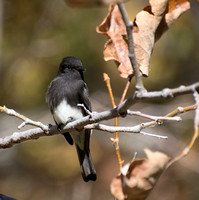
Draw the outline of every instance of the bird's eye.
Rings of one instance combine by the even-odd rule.
[[[69,66],[63,66],[62,71],[62,73],[64,73],[68,70],[66,69],[71,69],[71,67]]]

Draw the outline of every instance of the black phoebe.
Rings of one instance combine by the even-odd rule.
[[[47,93],[47,101],[51,112],[55,121],[59,128],[65,125],[69,122],[76,120],[84,116],[88,115],[83,107],[78,106],[78,104],[82,104],[91,112],[91,104],[89,98],[87,86],[84,80],[83,71],[85,70],[80,60],[74,57],[65,57],[60,64],[57,76],[54,79],[50,84]],[[68,133],[69,132],[64,133],[64,136],[68,142],[68,143],[72,145],[74,140],[76,146],[77,152],[79,159],[83,180],[87,182],[88,180],[96,181],[96,172],[92,160],[90,153],[89,147],[91,130],[82,130],[80,131],[75,131]]]

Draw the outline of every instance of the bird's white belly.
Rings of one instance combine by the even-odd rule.
[[[54,109],[54,111],[53,115],[55,120],[57,124],[67,124],[68,122],[76,120],[82,117],[83,117],[83,116],[80,109],[75,108],[69,105],[65,99]]]

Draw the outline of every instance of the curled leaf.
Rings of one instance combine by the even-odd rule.
[[[148,149],[145,149],[145,154],[146,152],[147,157],[146,159],[138,160],[136,160],[128,164],[124,173],[124,170],[123,173],[112,180],[111,185],[111,192],[114,197],[120,200],[125,200],[123,199],[132,200],[143,200],[148,196],[150,192],[153,188],[158,179],[165,169],[170,159],[166,154],[159,152],[153,152]]]
[[[111,5],[109,8],[109,13],[101,24],[101,25],[97,27],[97,32],[106,35],[110,38],[106,43],[104,47],[104,59],[105,61],[114,60],[118,63],[118,69],[120,73],[121,77],[126,78],[133,73],[133,71],[128,55],[128,46],[124,38],[126,34],[126,29],[117,5]]]
[[[101,34],[107,35],[110,39],[106,42],[104,49],[104,57],[105,61],[114,60],[118,63],[118,69],[122,78],[128,78],[133,72],[133,71],[128,55],[128,46],[124,38],[125,38],[126,34],[126,29],[117,5],[111,5],[109,8],[109,13],[103,21],[97,28],[97,32]]]
[[[157,30],[156,29],[155,40],[156,41],[161,37],[164,32],[168,30],[168,29],[181,15],[182,14],[189,9],[190,9],[190,4],[189,0],[169,0],[169,2],[167,8],[166,13]]]
[[[190,8],[190,2],[187,0],[149,0],[150,5],[146,7],[137,14],[134,22],[133,31],[134,45],[135,55],[139,68],[144,76],[148,76],[150,60],[154,45],[155,41],[157,41],[162,35],[176,20],[180,15]],[[122,78],[127,78],[134,73],[128,56],[128,46],[126,41],[127,37],[126,28],[122,18],[121,14],[117,5],[111,5],[108,14],[103,21],[97,28],[97,32],[104,35],[108,36],[109,39],[104,48],[104,58],[106,61],[111,60],[115,60],[118,64],[118,69]]]

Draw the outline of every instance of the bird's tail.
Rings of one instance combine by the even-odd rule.
[[[82,175],[83,178],[85,182],[88,182],[90,180],[95,181],[96,179],[96,171],[93,164],[89,148],[85,148],[84,150],[81,150],[77,144],[76,146],[77,152],[80,164]]]

